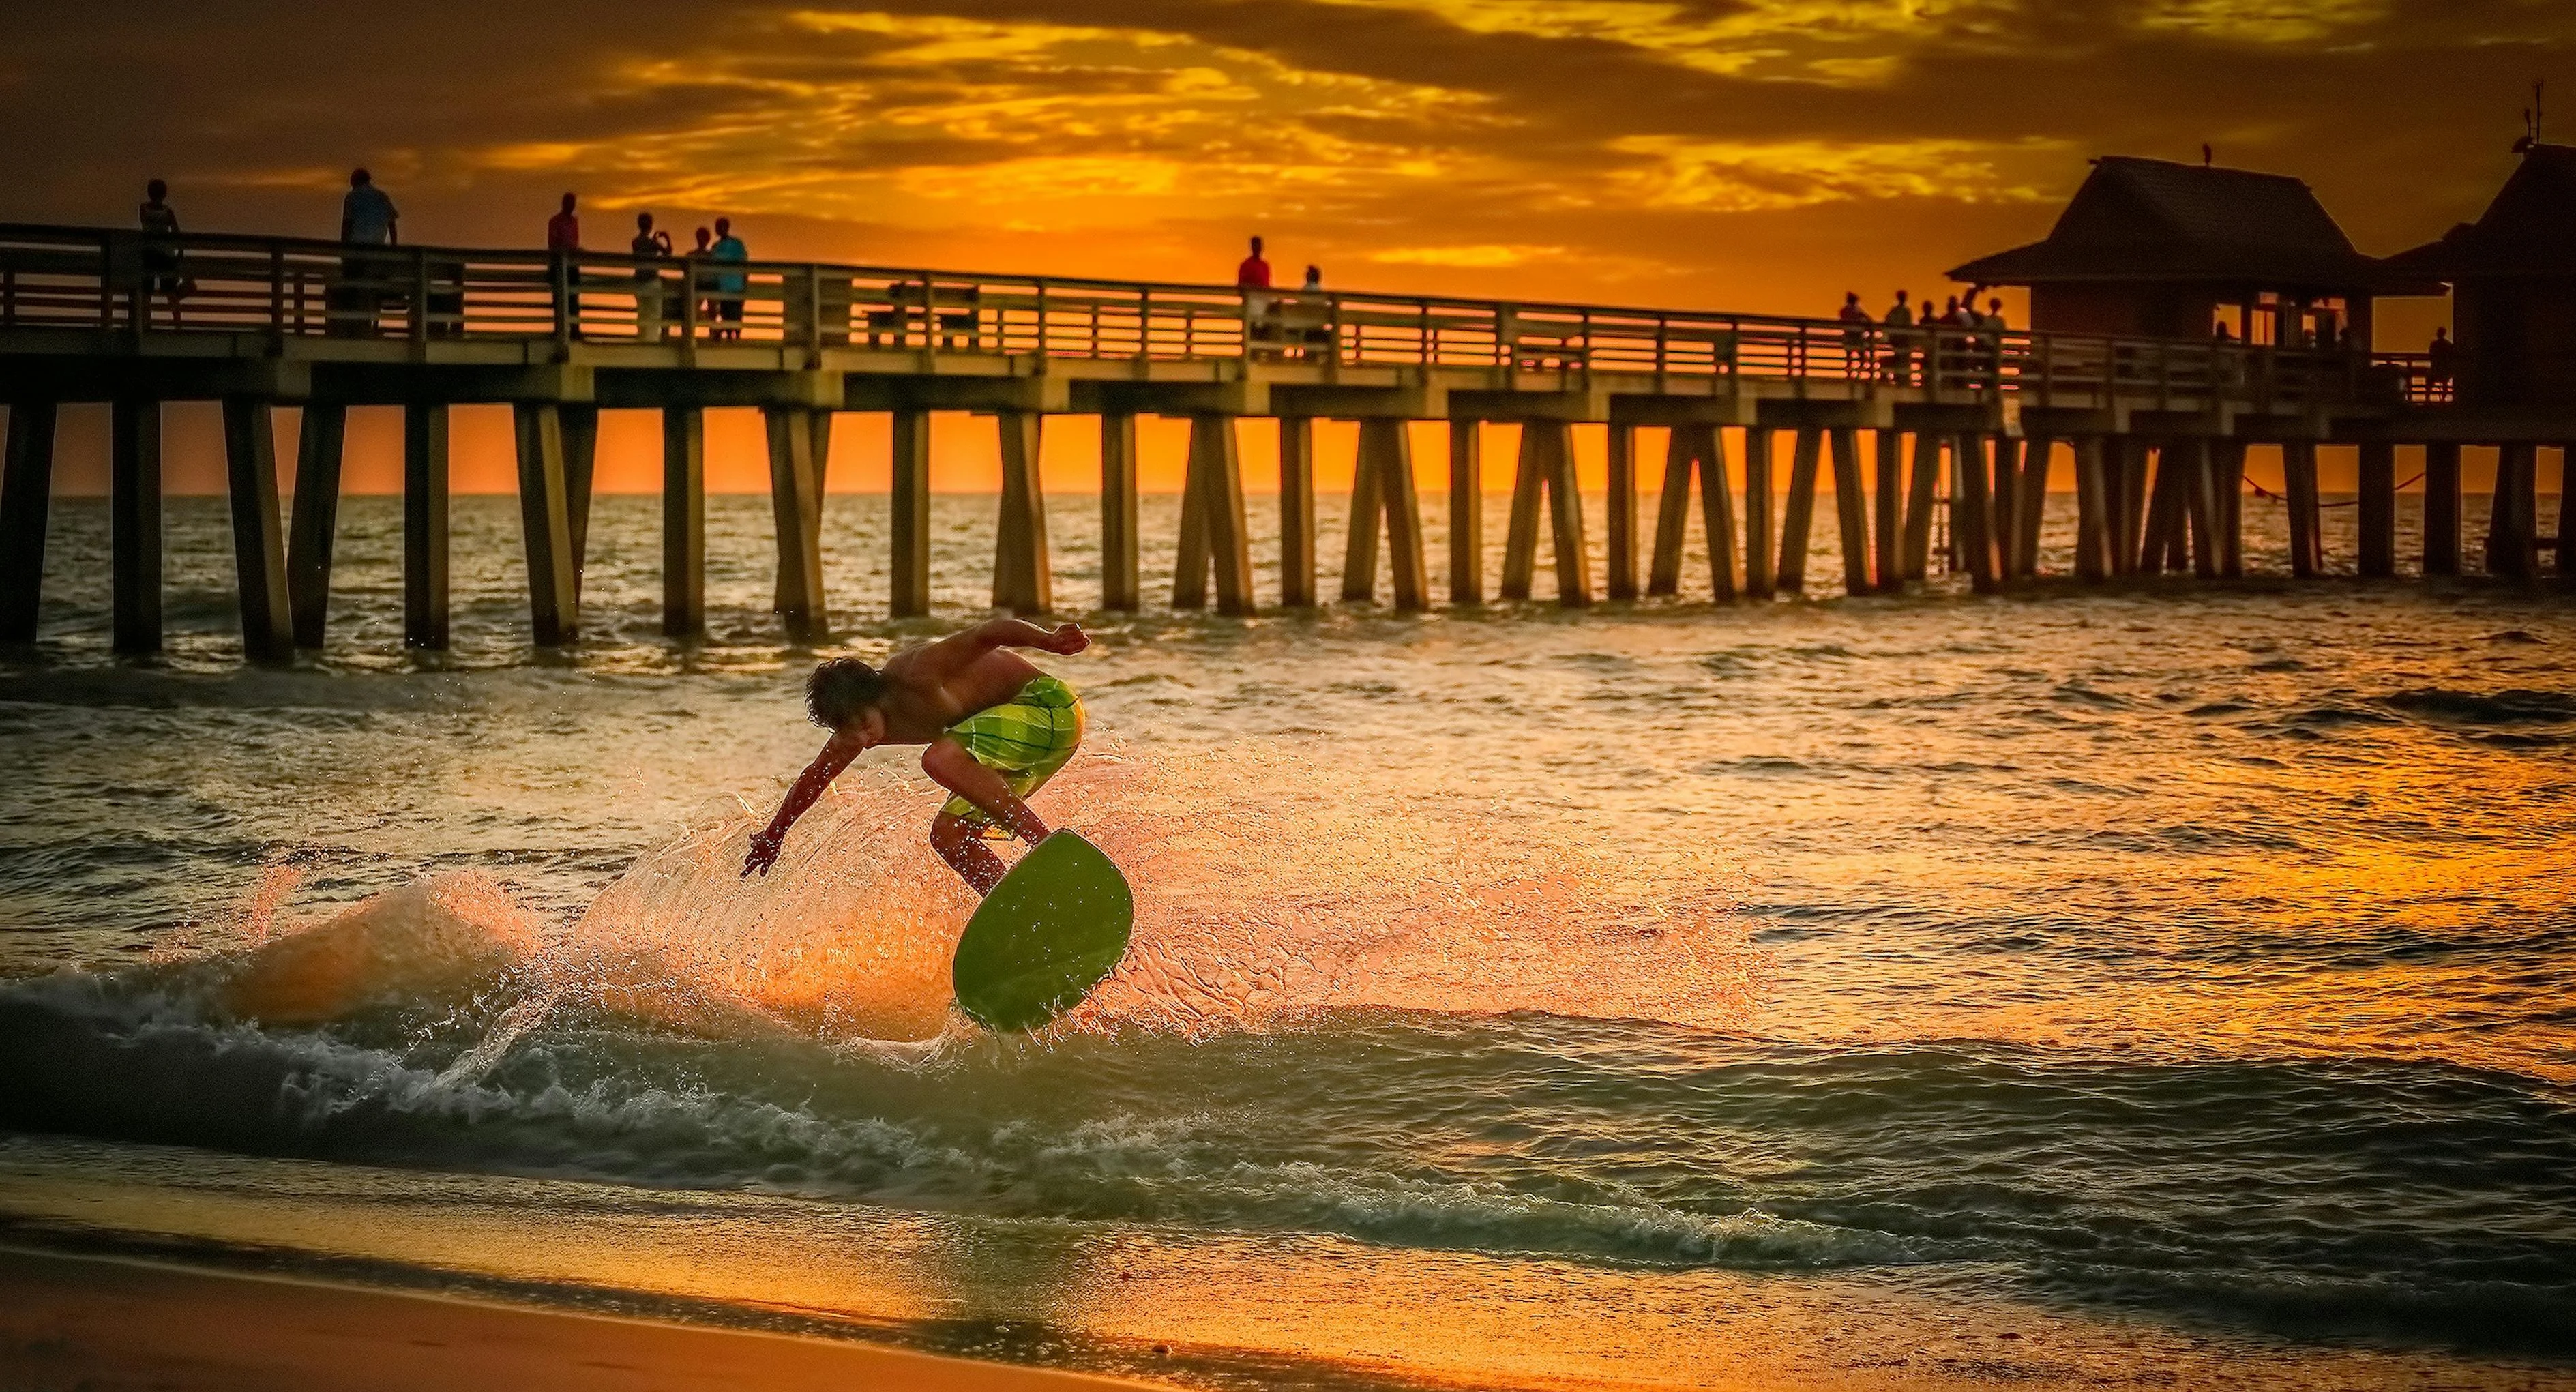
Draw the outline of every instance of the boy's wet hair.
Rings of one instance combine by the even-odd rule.
[[[820,727],[837,730],[883,696],[887,685],[878,671],[858,658],[842,657],[820,662],[806,682],[806,702],[811,720]]]

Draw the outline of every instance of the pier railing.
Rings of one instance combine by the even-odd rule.
[[[2374,377],[2354,355],[2234,344],[1570,304],[986,274],[857,265],[404,246],[360,247],[309,239],[194,234],[173,239],[108,229],[0,224],[0,329],[91,330],[113,335],[220,334],[432,344],[499,340],[674,347],[694,366],[704,350],[737,345],[908,353],[1022,355],[1107,362],[1238,360],[1331,367],[1406,366],[1605,374],[1651,379],[1651,391],[1708,392],[1735,378],[1873,383],[1964,395],[2036,390],[2051,402],[2239,399],[2282,408],[2369,391]],[[2392,380],[2407,399],[2424,399],[2419,375],[2398,367]]]

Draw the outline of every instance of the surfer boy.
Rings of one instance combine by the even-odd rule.
[[[923,745],[922,770],[953,794],[933,821],[929,840],[934,851],[980,894],[990,892],[1006,869],[984,840],[1014,837],[1033,846],[1049,832],[1023,801],[1073,757],[1084,730],[1084,709],[1070,688],[1011,649],[1033,648],[1064,655],[1082,652],[1091,641],[1076,623],[1050,630],[1016,619],[994,619],[943,640],[894,654],[880,671],[853,657],[824,660],[806,680],[810,719],[832,732],[822,750],[792,786],[770,825],[752,837],[742,874],[768,873],[789,829],[857,755],[880,745]]]

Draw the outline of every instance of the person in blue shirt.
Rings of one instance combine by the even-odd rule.
[[[737,340],[741,338],[747,276],[729,272],[718,275],[715,280],[715,306],[719,322],[712,336],[724,340]],[[721,262],[743,263],[748,260],[747,245],[734,235],[729,218],[719,217],[715,223],[717,239],[712,248],[712,259]]]
[[[377,321],[387,297],[387,283],[400,268],[382,258],[354,255],[344,258],[342,270],[344,282],[332,292],[330,332],[343,336],[371,336],[377,331]],[[362,167],[351,172],[349,191],[344,197],[339,239],[354,247],[398,246],[398,212],[390,197],[373,184],[370,172]]]

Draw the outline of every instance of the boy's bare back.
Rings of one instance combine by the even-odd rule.
[[[885,713],[884,744],[928,744],[965,717],[1011,700],[1040,670],[1008,648],[993,647],[965,633],[895,655],[881,668],[888,690],[881,705]]]

